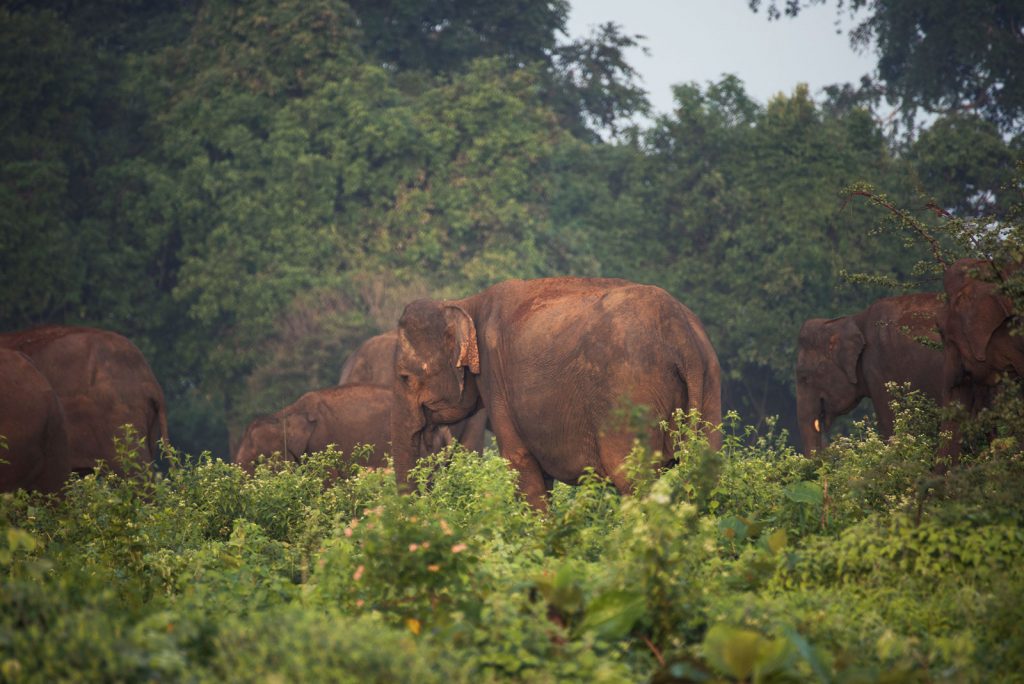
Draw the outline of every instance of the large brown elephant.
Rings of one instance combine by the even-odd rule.
[[[368,465],[377,468],[384,464],[384,456],[388,448],[392,394],[389,388],[363,384],[352,384],[321,389],[305,393],[293,403],[270,415],[255,419],[246,429],[233,461],[251,474],[260,456],[278,453],[285,459],[299,462],[303,455],[323,450],[331,443],[348,455],[357,444],[372,444],[375,448]]]
[[[810,319],[804,323],[799,333],[796,372],[797,416],[806,455],[822,449],[823,433],[827,432],[836,418],[850,412],[867,396],[873,404],[880,434],[885,438],[892,435],[894,419],[890,396],[885,387],[886,382],[908,383],[938,403],[943,395],[941,377],[943,358],[937,324],[945,307],[940,294],[920,293],[880,299],[861,312],[833,319]]]
[[[675,408],[699,409],[704,419],[717,426],[721,422],[720,369],[715,352],[697,316],[662,289],[613,279],[550,278],[527,281],[506,281],[467,298],[454,301],[417,300],[407,306],[400,320],[392,421],[392,450],[399,487],[408,488],[407,476],[432,427],[457,421],[485,406],[502,455],[519,474],[519,488],[533,506],[543,509],[552,480],[574,483],[588,466],[612,481],[621,492],[629,491],[628,481],[621,467],[637,433],[631,417],[646,409],[647,444],[672,459],[671,439],[656,426],[656,421],[669,418]],[[715,429],[708,431],[712,446],[720,448],[722,435]]]
[[[978,259],[961,259],[945,270],[944,281],[947,305],[939,325],[944,345],[943,388],[943,403],[960,402],[973,416],[988,404],[1001,374],[1006,373],[1024,378],[1024,336],[1010,334],[1016,314],[1011,300],[999,291],[997,281],[1010,275],[1021,268],[1016,264],[995,269],[992,263]],[[959,451],[959,431],[954,425],[946,425],[953,433],[953,439],[945,452],[954,454]]]
[[[391,388],[395,380],[394,361],[398,337],[397,328],[368,339],[345,360],[339,380],[339,385],[354,383],[372,384]],[[455,439],[470,451],[482,452],[485,442],[485,434],[487,427],[487,409],[481,409],[465,419],[439,429],[432,440],[434,446],[430,447],[433,452],[448,445]]]
[[[143,462],[152,462],[158,454],[158,440],[168,437],[166,410],[163,391],[142,353],[130,340],[112,331],[70,326],[43,326],[0,335],[0,347],[23,352],[49,381],[61,402],[66,417],[72,469],[79,472],[90,472],[98,461],[105,461],[114,472],[124,474],[116,456],[114,437],[123,435],[122,426],[130,423],[145,441],[138,452]]]
[[[48,381],[23,353],[0,348],[0,435],[7,448],[0,448],[0,491],[13,491],[20,488],[50,493],[58,491],[71,473],[71,464],[64,412],[55,392]]]

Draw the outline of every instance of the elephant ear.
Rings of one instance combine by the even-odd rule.
[[[852,319],[841,319],[830,333],[828,343],[828,355],[843,371],[850,383],[856,385],[858,382],[857,365],[866,343],[865,339],[860,329]]]
[[[447,328],[446,334],[451,336],[447,341],[450,345],[451,358],[450,363],[456,374],[461,394],[464,389],[465,379],[465,373],[458,369],[467,368],[471,374],[479,374],[480,370],[479,352],[475,325],[470,315],[460,306],[453,304],[446,304],[444,310]]]
[[[308,450],[311,437],[317,422],[316,416],[306,411],[297,411],[284,418],[281,427],[285,447],[283,455],[287,458],[289,453],[295,453],[297,462],[300,456]]]
[[[445,308],[445,316],[448,327],[452,334],[453,343],[452,348],[452,364],[454,368],[467,367],[472,374],[479,374],[480,370],[479,352],[475,325],[471,317],[462,307],[449,303]]]
[[[983,292],[966,292],[962,301],[956,303],[956,312],[961,318],[967,344],[974,359],[979,362],[986,362],[987,348],[993,334],[1011,314],[993,288],[971,288],[975,290],[979,289]]]

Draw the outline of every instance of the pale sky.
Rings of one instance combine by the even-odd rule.
[[[850,47],[847,34],[852,22],[844,13],[840,35],[836,33],[836,3],[806,7],[796,19],[784,18],[769,23],[763,7],[757,14],[750,11],[747,0],[571,0],[568,34],[573,39],[589,35],[591,28],[609,21],[619,24],[625,34],[643,34],[651,55],[645,56],[638,49],[628,55],[628,61],[641,75],[655,114],[669,113],[673,106],[670,85],[695,81],[703,85],[708,81],[717,81],[723,73],[733,73],[742,80],[749,95],[763,105],[778,92],[790,94],[798,83],[808,83],[813,97],[820,98],[821,87],[838,82],[858,82],[861,75],[871,71],[876,60],[872,52],[858,54]]]

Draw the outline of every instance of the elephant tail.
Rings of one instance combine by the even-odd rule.
[[[698,409],[709,445],[716,452],[722,447],[723,438],[721,427],[722,420],[721,407],[721,374],[717,357],[712,349],[709,353],[695,354],[695,358],[688,358],[676,364],[676,370],[685,387],[687,399],[687,410]]]

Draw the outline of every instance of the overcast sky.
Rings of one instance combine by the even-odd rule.
[[[875,59],[872,53],[859,54],[850,49],[847,32],[852,23],[845,15],[841,34],[836,33],[836,11],[834,3],[809,7],[795,19],[785,18],[769,23],[763,9],[757,14],[750,11],[747,0],[572,0],[568,31],[571,39],[589,35],[591,28],[607,21],[618,23],[626,34],[643,34],[650,53],[647,57],[638,50],[629,55],[628,61],[640,74],[656,114],[669,113],[673,105],[670,85],[695,81],[701,84],[718,80],[723,73],[736,74],[744,83],[749,95],[764,105],[776,92],[791,93],[798,83],[807,83],[816,99],[821,88],[832,83],[857,80],[874,67]]]

